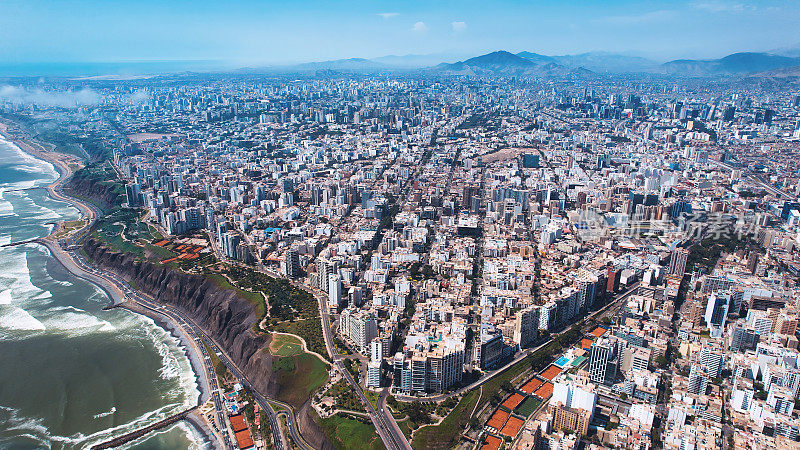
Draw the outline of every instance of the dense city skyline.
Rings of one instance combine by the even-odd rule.
[[[0,362],[0,447],[249,450],[444,450],[800,450],[800,38],[800,0],[496,1],[364,1],[343,2],[0,0]]]

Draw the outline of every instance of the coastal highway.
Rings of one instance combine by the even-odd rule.
[[[47,247],[51,253],[65,268],[76,276],[99,286],[108,294],[115,306],[123,305],[135,312],[150,316],[162,316],[176,328],[176,332],[187,337],[188,351],[198,355],[201,367],[194,367],[195,371],[202,370],[198,375],[198,382],[204,385],[201,389],[201,394],[198,403],[202,404],[207,400],[208,396],[212,397],[215,409],[216,421],[212,425],[211,433],[217,441],[217,447],[225,449],[234,448],[232,441],[228,433],[224,413],[224,409],[219,397],[219,391],[210,360],[193,329],[175,316],[146,304],[126,302],[133,295],[137,295],[130,287],[115,275],[97,269],[85,263],[81,255],[74,251],[65,251],[57,243],[44,239],[38,241]],[[148,310],[143,312],[140,308]]]
[[[282,440],[276,414],[270,402],[276,403],[291,409],[288,405],[273,399],[268,400],[255,390],[247,378],[232,360],[201,327],[177,309],[156,302],[131,288],[127,283],[114,273],[102,271],[88,265],[80,254],[70,251],[70,255],[81,268],[114,283],[120,289],[124,292],[124,300],[129,305],[120,305],[136,311],[137,306],[163,316],[185,330],[200,350],[206,371],[210,374],[214,374],[214,368],[203,344],[204,342],[216,354],[238,381],[252,392],[253,397],[269,420],[272,430],[274,445],[277,450],[288,448]],[[217,417],[226,448],[235,448],[227,426],[220,390],[213,376],[209,376],[212,381],[212,394]],[[296,421],[292,413],[288,421],[290,432],[297,445],[304,449],[310,449],[301,438],[297,432]]]

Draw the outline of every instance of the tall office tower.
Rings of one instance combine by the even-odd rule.
[[[724,365],[725,357],[723,350],[715,349],[708,345],[704,345],[701,349],[700,354],[700,363],[708,375],[712,378],[720,376]]]
[[[619,355],[617,342],[607,338],[603,338],[595,342],[592,346],[590,351],[589,368],[590,379],[594,382],[609,385],[613,384],[616,378],[619,361]]]
[[[329,276],[336,272],[336,263],[328,260],[324,258],[318,258],[316,263],[317,267],[317,279],[321,290],[328,292],[329,288]]]
[[[139,206],[141,204],[140,200],[141,186],[137,183],[130,183],[125,186],[126,192],[126,199],[128,206],[133,207]]]
[[[735,112],[736,110],[735,106],[728,106],[724,109],[723,114],[723,121],[728,122],[733,121],[735,116]]]
[[[701,366],[697,365],[692,365],[690,371],[687,390],[690,393],[701,395],[706,393],[707,387],[709,380],[709,376]]]
[[[518,311],[515,316],[513,339],[522,348],[526,348],[536,339],[539,327],[539,307],[531,307]]]
[[[721,337],[728,312],[730,302],[731,294],[729,293],[713,292],[709,298],[708,301],[704,318],[707,326],[709,329],[711,337],[716,338]]]
[[[300,266],[299,255],[297,249],[291,248],[286,252],[285,259],[285,275],[290,278],[298,276],[300,272]]]
[[[677,275],[681,277],[684,275],[689,252],[687,249],[679,248],[672,251],[669,266],[668,275]]]
[[[329,306],[332,308],[338,308],[341,301],[342,296],[342,292],[341,277],[337,274],[330,274],[328,277],[329,283],[329,287],[328,291],[329,297]]]

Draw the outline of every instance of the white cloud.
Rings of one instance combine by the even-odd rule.
[[[462,21],[453,21],[451,25],[454,32],[462,32],[466,30],[467,26],[466,22]]]
[[[376,14],[384,19],[389,19],[395,17],[399,15],[399,13],[393,12],[385,12]]]
[[[598,18],[593,22],[611,25],[618,25],[622,26],[643,24],[657,22],[673,18],[675,15],[674,11],[668,10],[658,10],[640,14],[632,15],[607,16]]]
[[[746,11],[753,11],[757,9],[756,7],[742,3],[725,2],[716,0],[705,0],[701,1],[698,1],[691,4],[693,8],[709,12],[719,13],[723,12],[732,13],[738,13]]]
[[[428,29],[428,28],[424,22],[420,21],[418,21],[413,25],[412,30],[413,31],[419,33],[425,33]]]
[[[25,105],[32,104],[43,106],[70,108],[89,105],[97,105],[101,100],[101,96],[91,89],[84,88],[80,90],[54,91],[46,91],[38,88],[34,89],[24,88],[15,86],[5,85],[0,87],[0,99],[8,101],[12,103]]]

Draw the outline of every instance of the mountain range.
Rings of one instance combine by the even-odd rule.
[[[800,66],[800,57],[778,55],[767,53],[742,52],[732,54],[719,59],[707,60],[674,60],[661,65],[662,73],[671,74],[678,74],[692,76],[721,75],[742,75]]]
[[[326,70],[342,72],[374,73],[380,72],[418,70],[467,75],[501,74],[506,75],[573,75],[586,76],[605,73],[647,73],[689,76],[747,75],[800,66],[800,57],[769,53],[747,52],[736,53],[717,59],[683,59],[670,61],[662,64],[643,57],[603,52],[592,52],[573,55],[552,56],[526,51],[515,53],[502,50],[456,61],[454,55],[445,53],[425,55],[388,56],[370,59],[362,58],[352,58],[268,68],[272,70],[300,72]]]

